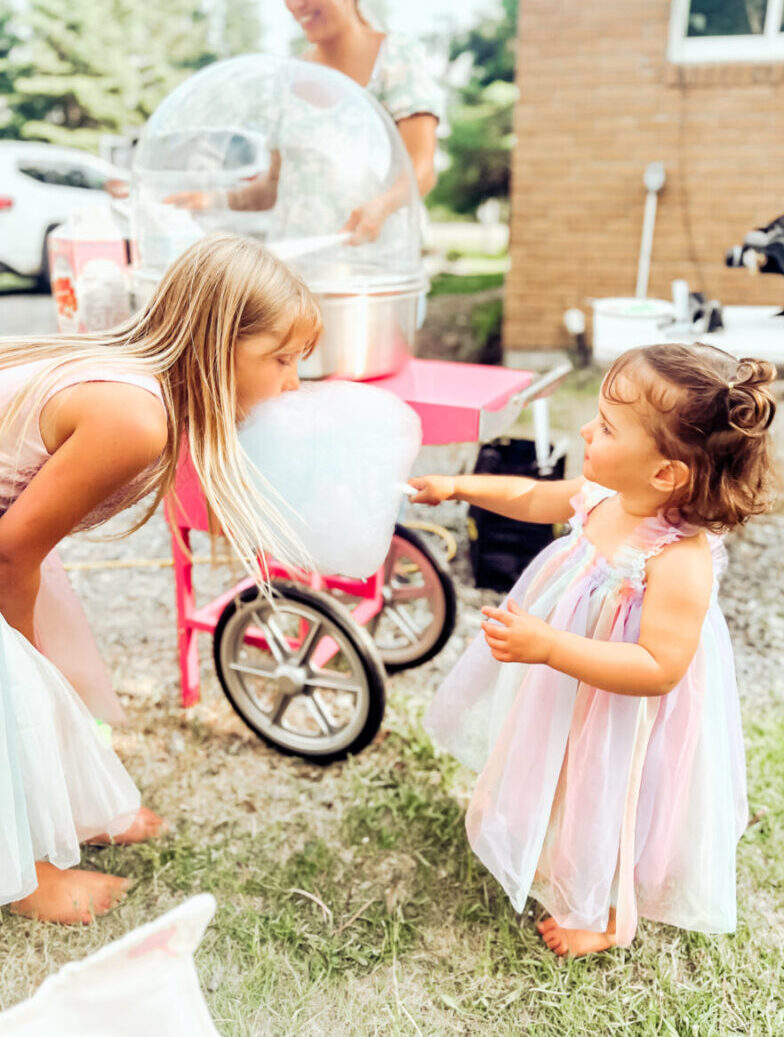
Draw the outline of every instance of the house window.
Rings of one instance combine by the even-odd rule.
[[[669,61],[685,64],[784,61],[784,0],[672,0],[668,55]]]

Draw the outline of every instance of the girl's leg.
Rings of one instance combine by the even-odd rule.
[[[130,880],[104,874],[73,869],[61,870],[48,863],[38,862],[35,867],[39,885],[31,895],[10,905],[12,913],[43,921],[71,924],[89,924],[94,918],[106,913],[125,897],[131,884]]]
[[[604,933],[584,930],[562,928],[552,917],[547,917],[536,926],[546,945],[558,955],[575,957],[603,951],[614,947],[616,943],[615,909],[611,909],[607,929]]]
[[[48,554],[41,567],[41,582],[35,605],[34,619],[37,649],[54,664],[92,713],[110,724],[122,724],[125,719],[119,700],[113,689],[110,674],[102,660],[80,600],[73,589],[56,550]],[[141,808],[130,828],[112,839],[104,833],[89,841],[96,844],[141,842],[155,837],[167,830],[166,823],[149,810]]]
[[[124,845],[141,842],[154,838],[168,831],[169,827],[166,821],[147,808],[142,806],[138,811],[131,825],[124,831],[112,837],[105,833],[94,837],[88,841],[88,845],[96,845],[119,844]]]

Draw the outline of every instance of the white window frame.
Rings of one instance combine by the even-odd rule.
[[[784,61],[784,32],[781,28],[784,11],[784,0],[768,0],[763,34],[751,35],[688,37],[687,32],[690,0],[672,0],[669,32],[668,59],[675,64],[695,65],[713,63],[763,63]]]

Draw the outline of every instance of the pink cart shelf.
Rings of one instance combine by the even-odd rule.
[[[507,429],[526,402],[518,396],[531,386],[536,376],[532,372],[492,366],[428,360],[410,359],[401,370],[393,375],[374,380],[371,384],[396,394],[417,412],[422,422],[424,443],[433,445],[452,443],[485,441]]]

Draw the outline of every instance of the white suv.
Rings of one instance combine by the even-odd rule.
[[[86,152],[72,148],[33,142],[0,140],[0,270],[7,269],[19,275],[34,277],[47,284],[49,275],[46,239],[52,228],[66,221],[72,210],[87,206],[110,207],[111,197],[106,188],[107,183],[127,179],[127,175],[110,164]]]

